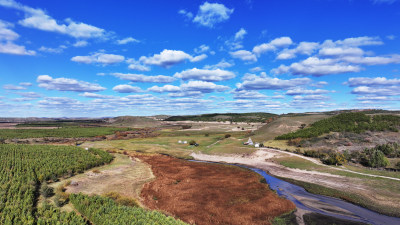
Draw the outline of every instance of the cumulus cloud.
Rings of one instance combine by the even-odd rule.
[[[89,98],[102,99],[110,99],[117,98],[116,96],[104,95],[99,94],[95,93],[88,92],[84,92],[84,93],[78,95]]]
[[[237,31],[233,37],[226,41],[225,40],[225,45],[228,46],[229,49],[234,50],[238,49],[243,48],[242,42],[244,38],[247,33],[247,31],[243,28],[241,28],[238,32]]]
[[[149,91],[158,92],[158,93],[169,92],[180,92],[181,90],[181,88],[177,86],[171,85],[165,85],[163,86],[154,86],[150,88],[146,89]]]
[[[229,89],[229,87],[221,85],[216,85],[215,83],[203,81],[190,81],[187,83],[182,84],[179,86],[170,85],[158,86],[154,86],[146,90],[161,93],[166,92],[179,93],[181,94],[175,94],[172,96],[177,97],[181,96],[180,97],[192,95],[197,95],[205,93],[218,92],[220,92],[225,91]]]
[[[309,55],[310,55],[315,52],[315,50],[319,47],[319,43],[315,42],[300,42],[297,46],[296,48],[290,49],[285,49],[278,53],[277,57],[276,58],[280,60],[283,60],[295,58],[298,54]]]
[[[233,58],[237,58],[242,60],[243,61],[252,62],[256,62],[257,60],[257,59],[256,55],[249,51],[245,50],[237,50],[239,51],[230,52],[230,54]]]
[[[273,73],[279,74],[290,73],[296,75],[307,75],[320,76],[332,74],[336,74],[352,72],[359,72],[361,69],[361,67],[354,65],[350,65],[346,63],[340,61],[336,59],[322,59],[315,57],[310,57],[300,62],[294,63],[288,66],[282,65],[277,68],[272,70]]]
[[[228,20],[233,12],[234,12],[234,9],[230,9],[225,6],[225,5],[217,3],[213,3],[205,2],[205,3],[199,6],[199,9],[196,15],[193,19],[193,22],[206,27],[212,28],[217,24]]]
[[[209,51],[210,49],[211,48],[207,45],[203,44],[204,45],[201,45],[198,47],[194,49],[194,52],[198,54],[204,53]]]
[[[121,55],[110,54],[102,53],[93,53],[92,55],[86,56],[76,56],[71,58],[71,62],[72,61],[80,63],[89,64],[95,63],[99,64],[106,65],[116,64],[124,61],[125,59],[125,57]]]
[[[129,85],[123,84],[125,85],[118,85],[113,88],[114,91],[121,93],[127,93],[142,92],[142,89],[139,87]]]
[[[379,86],[385,86],[400,85],[400,79],[395,79],[397,78],[392,79],[388,79],[385,77],[377,77],[373,78],[367,77],[355,77],[357,78],[352,77],[350,78],[349,78],[347,83],[350,87],[361,86],[372,86],[370,87]]]
[[[75,47],[84,47],[88,45],[89,43],[87,41],[83,40],[79,40],[77,41],[72,45]]]
[[[64,45],[60,45],[59,47],[55,48],[53,48],[41,46],[38,50],[42,52],[53,53],[61,53],[65,50],[64,49],[68,48]]]
[[[234,94],[233,98],[236,99],[265,99],[269,97],[261,93],[256,91],[240,90],[235,90],[230,93]]]
[[[351,93],[359,95],[374,96],[374,95],[381,96],[393,96],[400,95],[400,87],[398,86],[377,87],[361,86],[354,88]]]
[[[189,12],[184,9],[182,9],[178,11],[178,14],[180,14],[184,16],[186,17],[184,18],[191,20],[193,17],[193,13]]]
[[[286,92],[286,95],[317,95],[329,93],[331,91],[320,89],[310,90],[302,88],[300,88],[296,87],[298,88],[291,89]]]
[[[259,56],[264,53],[270,51],[275,51],[280,48],[286,47],[292,44],[293,44],[293,42],[290,37],[281,37],[273,40],[268,43],[265,43],[255,46],[252,51],[254,51],[252,52],[258,56]]]
[[[96,92],[105,90],[106,88],[103,87],[97,84],[87,82],[74,79],[66,78],[52,78],[51,76],[45,75],[39,75],[37,78],[37,82],[39,83],[38,87],[44,88],[48,90],[69,91],[78,92]]]
[[[142,64],[141,62],[137,61],[134,59],[129,59],[125,61],[129,64],[128,69],[140,71],[149,71],[151,70],[150,67],[147,66]]]
[[[201,69],[193,68],[194,69],[189,69],[184,71],[175,73],[173,77],[179,78],[185,80],[190,80],[190,79],[206,81],[220,81],[227,80],[231,79],[235,77],[234,73],[230,71],[218,69],[209,70],[205,69]]]
[[[187,60],[191,61],[192,62],[197,62],[202,60],[208,57],[204,54],[195,57],[191,56],[191,55],[179,50],[171,50],[165,49],[159,54],[155,54],[151,57],[141,56],[138,61],[147,65],[155,65],[167,68],[177,64],[182,63]]]
[[[128,80],[132,82],[141,82],[160,83],[169,83],[174,81],[176,79],[173,77],[161,75],[151,76],[140,74],[134,74],[116,73],[112,73],[112,75],[119,78],[123,80]]]
[[[231,67],[235,65],[233,62],[228,62],[224,60],[226,59],[222,59],[219,63],[212,65],[206,65],[205,64],[204,69],[222,69]]]
[[[277,78],[273,78],[266,76],[263,72],[262,75],[258,76],[254,74],[246,74],[243,78],[243,82],[238,84],[237,83],[238,90],[264,90],[262,89],[276,90],[287,89],[308,84],[312,81],[308,78],[298,78],[286,80],[281,79]]]
[[[19,85],[27,87],[30,86],[32,86],[32,83],[28,82],[23,82],[19,83]]]
[[[31,50],[26,50],[25,46],[15,44],[14,41],[15,41],[20,37],[17,33],[10,29],[10,28],[14,26],[10,23],[0,20],[0,53],[8,54],[21,55],[35,55],[36,53],[35,51]],[[1,1],[0,4],[1,6]]]
[[[6,84],[8,85],[3,85],[3,89],[8,90],[23,90],[28,89],[24,86],[18,86],[10,84]]]
[[[124,45],[130,43],[139,43],[140,41],[136,39],[131,37],[126,37],[128,38],[121,39],[116,41],[116,43],[120,45]]]
[[[19,24],[26,27],[33,28],[45,31],[55,32],[71,36],[77,38],[104,38],[106,34],[105,30],[91,25],[80,22],[76,22],[71,19],[67,18],[62,22],[57,21],[53,18],[40,9],[35,9],[31,7],[18,3],[13,0],[0,0],[0,6],[19,10],[25,13],[25,19],[19,21]]]
[[[35,92],[18,92],[17,94],[23,97],[32,99],[39,98],[43,95],[40,94]]]

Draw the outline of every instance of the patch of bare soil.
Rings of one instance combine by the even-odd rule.
[[[116,192],[123,196],[131,198],[138,199],[144,183],[148,182],[154,178],[149,165],[135,158],[124,158],[128,156],[117,155],[117,162],[103,168],[95,169],[78,176],[70,178],[71,184],[66,188],[66,192],[71,193],[97,194],[102,195],[111,192]]]
[[[141,159],[151,165],[153,173],[157,177],[154,181],[145,184],[141,194],[144,205],[152,209],[161,210],[168,212],[189,223],[202,225],[205,224],[269,224],[273,218],[287,212],[295,209],[295,205],[291,202],[285,199],[279,197],[269,189],[267,185],[260,182],[261,176],[248,170],[236,167],[217,164],[191,162],[166,156],[154,155],[152,156],[137,156]]]

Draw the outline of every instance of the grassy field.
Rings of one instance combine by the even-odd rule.
[[[247,147],[243,145],[243,142],[248,141],[243,132],[235,132],[229,133],[232,137],[225,138],[226,133],[218,133],[191,131],[186,132],[176,131],[166,131],[162,131],[160,136],[151,138],[140,138],[128,140],[118,140],[108,141],[90,142],[84,143],[82,147],[94,147],[102,149],[118,151],[135,151],[149,153],[159,153],[166,154],[182,158],[190,158],[190,154],[194,151],[210,154],[237,153],[248,153],[256,151],[254,147]],[[178,141],[187,141],[188,143],[193,140],[200,145],[196,147],[192,145],[178,143]]]

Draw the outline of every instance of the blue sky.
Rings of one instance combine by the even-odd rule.
[[[259,111],[277,113],[321,111],[344,109],[365,108],[400,109],[400,0],[318,0],[296,1],[279,0],[207,1],[104,1],[26,1],[0,0],[0,116],[21,117],[37,116],[42,117],[93,117],[127,115],[190,114],[221,112],[252,112]]]

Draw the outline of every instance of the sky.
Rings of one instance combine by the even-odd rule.
[[[26,1],[0,0],[0,117],[101,117],[126,115],[145,116],[165,114],[172,115],[237,112],[263,112],[278,113],[327,111],[346,109],[375,109],[400,110],[400,0],[280,0],[190,1],[181,0],[113,1],[62,1],[58,0]]]

